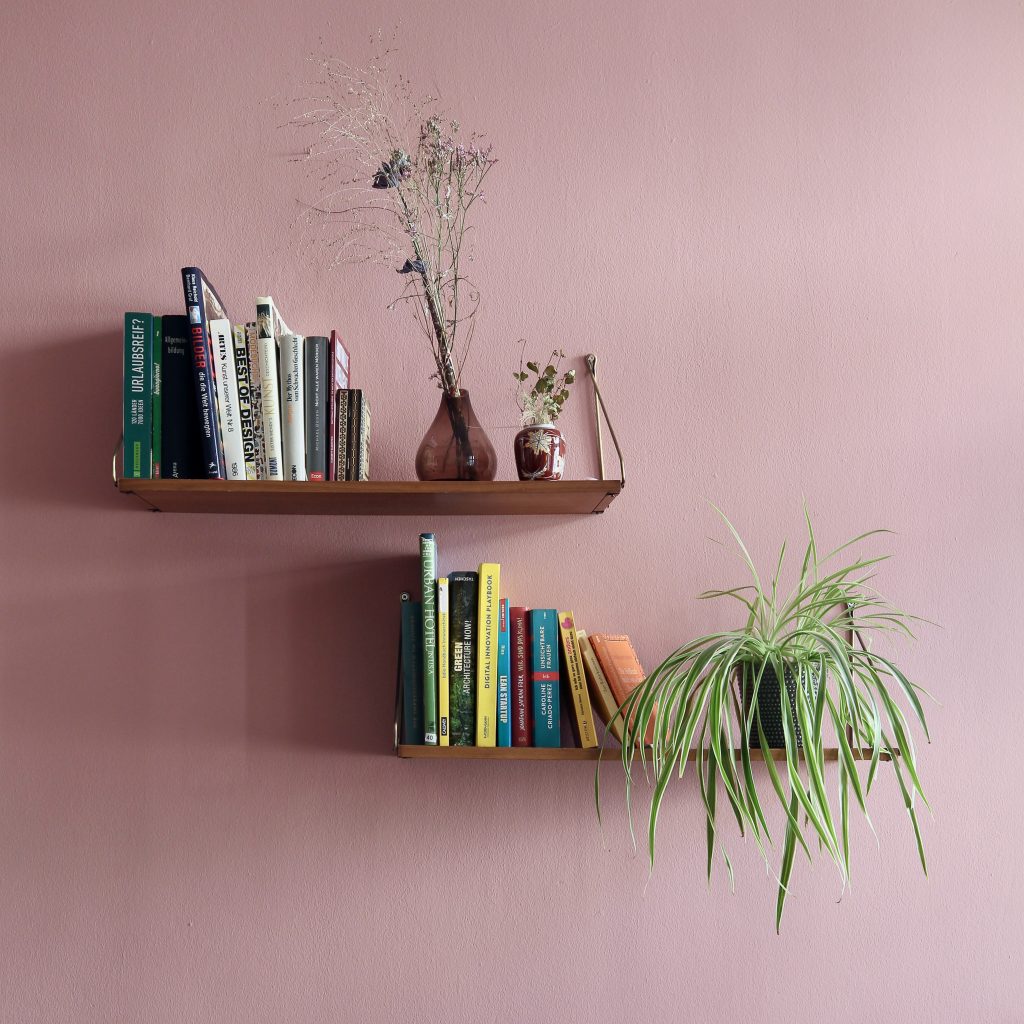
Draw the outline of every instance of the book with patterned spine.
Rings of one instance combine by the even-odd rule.
[[[593,713],[582,660],[580,653],[573,612],[569,611],[559,611],[559,625],[563,656],[562,663],[567,692],[570,702],[570,723],[579,746],[583,748],[597,747],[597,740]]]
[[[440,577],[437,581],[437,657],[439,746],[450,746],[450,649],[449,581],[447,577]]]
[[[249,383],[255,457],[256,479],[266,479],[266,456],[263,427],[262,374],[257,328],[255,320],[244,324],[246,355],[249,367]]]
[[[496,563],[482,563],[479,570],[477,632],[477,651],[476,702],[477,706],[476,745],[482,747],[495,747],[497,738],[496,721],[497,711],[498,659],[498,630],[500,565]]]

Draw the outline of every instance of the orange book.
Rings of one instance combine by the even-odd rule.
[[[591,646],[603,671],[617,706],[621,706],[645,679],[645,674],[630,640],[627,635],[590,634],[589,638]],[[653,718],[648,723],[645,738],[645,744],[653,743],[654,725]]]

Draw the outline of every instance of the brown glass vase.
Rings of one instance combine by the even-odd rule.
[[[496,453],[486,434],[477,420],[467,390],[461,389],[458,397],[443,392],[438,412],[420,445],[416,457],[416,472],[418,479],[426,481],[451,480],[493,480],[496,474]]]

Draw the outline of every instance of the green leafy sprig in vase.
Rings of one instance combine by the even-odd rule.
[[[557,481],[561,479],[564,469],[567,446],[564,436],[555,424],[570,394],[570,388],[575,380],[575,370],[561,371],[561,363],[566,354],[560,349],[553,350],[543,370],[538,361],[525,361],[525,344],[518,370],[513,375],[519,386],[518,400],[522,426],[514,441],[515,456],[518,475],[521,480]]]

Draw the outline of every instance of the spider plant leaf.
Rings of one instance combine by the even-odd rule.
[[[780,935],[780,927],[794,860],[796,836],[800,828],[794,823],[798,809],[798,798],[794,795],[789,805],[789,820],[785,838],[776,907],[776,933]]]

